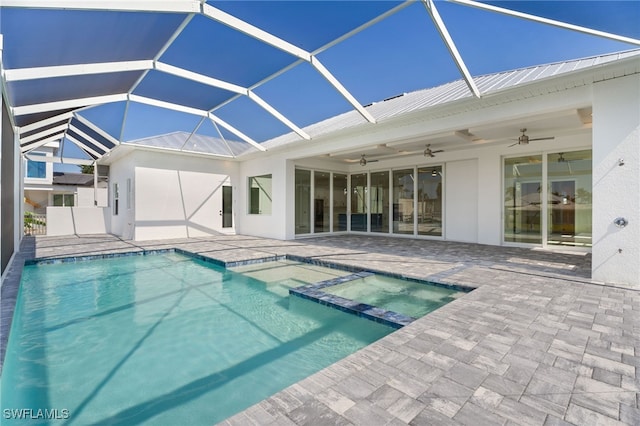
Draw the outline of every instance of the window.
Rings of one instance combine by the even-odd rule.
[[[118,183],[114,183],[113,186],[113,216],[118,215],[119,211],[119,187]]]
[[[255,214],[270,215],[272,211],[272,174],[257,176],[249,178],[249,214]]]
[[[73,207],[74,205],[74,194],[53,194],[53,205],[56,206],[69,207]]]
[[[46,163],[44,162],[35,161],[28,159],[26,166],[26,177],[31,178],[46,179]],[[33,152],[28,155],[33,156],[46,156],[42,153]]]

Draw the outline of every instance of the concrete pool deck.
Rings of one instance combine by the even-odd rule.
[[[640,424],[640,291],[590,280],[590,254],[399,238],[345,235],[283,241],[245,236],[231,236],[140,242],[123,241],[111,235],[26,238],[2,287],[2,320],[0,346],[2,360],[21,271],[21,262],[30,258],[64,257],[167,248],[178,248],[229,262],[290,254],[434,281],[476,287],[474,291],[286,389],[223,422],[229,425],[264,424],[340,424],[377,425],[381,424],[490,425],[519,424],[540,425]]]

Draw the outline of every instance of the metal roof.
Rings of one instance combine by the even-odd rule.
[[[98,159],[120,144],[135,140],[137,144],[234,157],[248,150],[262,150],[290,140],[305,140],[341,128],[375,123],[407,112],[467,97],[475,97],[593,64],[590,60],[572,61],[473,78],[467,60],[479,51],[489,52],[491,45],[462,56],[451,32],[469,26],[465,20],[497,15],[608,40],[626,48],[640,45],[640,32],[636,24],[640,9],[634,2],[602,3],[597,14],[558,13],[556,6],[521,2],[435,1],[273,2],[238,2],[187,0],[158,1],[144,0],[2,0],[0,13],[2,60],[0,64],[2,93],[18,133],[23,154],[53,141],[63,140],[78,146],[92,159]],[[363,79],[379,68],[393,73],[378,75],[378,81],[392,80],[402,87],[401,70],[417,71],[445,82],[450,71],[457,71],[461,80],[365,107],[364,103],[385,97],[364,91],[363,80],[376,86],[376,79]],[[377,51],[383,47],[365,40],[375,33],[388,46],[387,55],[400,51],[392,42],[420,48],[421,54],[397,56],[387,62]],[[134,132],[135,124],[155,125],[153,134],[166,134],[154,139]],[[348,56],[340,49],[349,42],[361,47],[358,58]],[[412,34],[397,30],[404,27],[419,27],[419,43]],[[617,21],[588,18],[606,13],[617,14]],[[446,56],[429,69],[436,51]],[[278,101],[282,94],[293,100],[289,104]],[[597,2],[588,2],[584,7],[593,12]],[[393,61],[401,58],[409,62],[395,65]],[[369,68],[357,68],[363,61]]]
[[[558,76],[632,57],[640,57],[640,49],[556,63],[541,65],[481,76],[473,77],[478,87],[485,96],[507,89],[546,79],[550,77]],[[412,112],[430,108],[465,99],[473,99],[473,95],[468,90],[463,80],[458,80],[438,86],[403,94],[366,106],[379,123]],[[306,132],[314,138],[341,130],[367,124],[359,115],[352,112],[348,112],[304,128]],[[265,142],[263,145],[268,148],[272,148],[300,141],[295,134],[290,133]]]

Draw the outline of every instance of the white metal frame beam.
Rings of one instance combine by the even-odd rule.
[[[76,119],[88,127],[108,140],[116,146],[120,144],[120,141],[115,138],[105,131],[87,119],[83,117],[78,114],[74,113],[74,118]]]
[[[84,151],[93,155],[97,157],[99,159],[105,154],[101,154],[94,150],[88,147],[83,143],[72,136],[67,134],[66,136],[65,134],[65,139],[66,139],[73,143],[77,146]]]
[[[196,13],[200,11],[201,2],[197,0],[165,0],[161,1],[151,0],[85,0],[81,1],[73,0],[2,0],[2,7],[53,9],[86,10],[121,11],[142,12],[181,13]]]
[[[11,108],[14,116],[18,116],[66,109],[77,108],[115,102],[127,101],[127,94],[115,94],[113,95],[109,95],[75,99],[58,101],[14,107]]]
[[[267,149],[242,132],[220,118],[209,112],[207,117],[212,120],[216,124],[221,126],[232,133],[239,137],[246,142],[250,144],[259,150],[265,152]]]
[[[542,17],[492,5],[472,0],[447,0],[453,3],[469,6],[489,11],[503,14],[528,20],[546,24],[583,33],[596,36],[631,44],[640,45],[640,40],[635,38],[628,37],[606,32],[547,18]]]
[[[139,61],[132,61],[78,64],[25,68],[4,70],[5,78],[7,82],[21,81],[28,80],[85,75],[104,74],[122,72],[147,70],[153,68],[153,60],[141,60]]]
[[[45,126],[56,123],[64,121],[68,121],[69,119],[73,117],[73,112],[71,111],[65,113],[42,120],[19,128],[18,131],[21,134],[36,130]]]
[[[28,152],[24,155],[27,159],[38,162],[53,163],[62,164],[85,165],[93,165],[95,160],[73,158],[69,157],[70,158],[50,157],[49,156],[43,157],[40,156],[36,157],[30,157]]]
[[[316,56],[286,41],[231,15],[205,3],[202,9],[202,14],[213,20],[217,21],[247,35],[292,55],[311,64],[352,106],[369,122],[375,123],[375,120],[353,96],[321,63]]]
[[[21,147],[21,152],[24,153],[38,148],[51,142],[59,140],[64,136],[64,132],[60,132],[47,138],[37,142],[28,146]]]
[[[110,151],[110,148],[108,148],[99,142],[94,138],[87,134],[83,131],[75,126],[71,124],[70,123],[69,129],[96,147],[101,149],[105,153]],[[70,137],[69,133],[67,131],[67,137]],[[103,155],[105,154],[100,154]]]
[[[351,94],[328,70],[319,60],[317,57],[313,56],[311,61],[311,65],[345,98],[369,123],[374,123],[377,121]]]
[[[47,129],[26,137],[20,139],[20,144],[23,145],[31,142],[54,133],[64,132],[68,127],[68,122],[55,127]]]
[[[308,52],[272,34],[227,13],[208,4],[204,3],[202,6],[202,14],[211,19],[227,26],[235,30],[257,39],[264,43],[268,44],[283,51],[308,62],[311,62],[311,54]]]
[[[423,5],[427,10],[436,28],[450,53],[458,69],[462,75],[469,89],[477,99],[481,97],[480,91],[459,52],[438,11],[433,0],[421,0]]]
[[[118,72],[155,70],[199,83],[207,86],[221,89],[242,95],[247,96],[270,114],[306,140],[310,140],[310,136],[260,97],[247,88],[171,65],[159,61],[149,60],[138,61],[84,64],[5,70],[7,82],[60,77],[70,77],[79,75],[113,73]]]

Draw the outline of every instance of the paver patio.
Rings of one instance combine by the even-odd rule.
[[[226,261],[244,260],[275,255],[293,254],[440,282],[473,286],[477,289],[321,371],[293,385],[223,422],[228,425],[265,424],[428,424],[497,425],[512,424],[543,425],[640,424],[640,291],[590,280],[590,255],[583,253],[561,253],[532,249],[372,236],[333,236],[287,241],[244,236],[224,236],[163,241],[128,242],[109,235],[27,238],[2,288],[1,355],[3,359],[22,263],[26,258],[61,257],[175,247]]]

